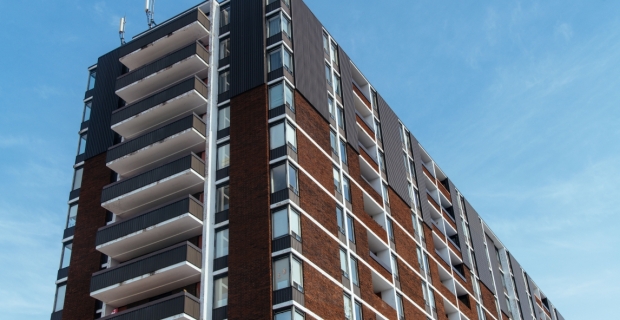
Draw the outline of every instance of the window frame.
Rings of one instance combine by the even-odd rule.
[[[338,228],[340,233],[346,236],[346,220],[344,211],[338,204],[336,207],[336,212],[337,222]]]
[[[279,207],[271,210],[271,225],[272,231],[271,233],[272,241],[280,239],[288,236],[292,236],[296,238],[301,243],[302,239],[301,214],[295,209],[289,205],[281,207]],[[275,223],[276,220],[275,215],[280,213],[286,210],[286,226],[287,232],[276,236],[274,232],[276,230]],[[296,215],[297,226],[293,229],[293,215]],[[297,231],[293,230],[297,228]]]
[[[339,139],[340,149],[340,158],[341,160],[344,164],[348,164],[348,160],[346,144],[345,140]]]
[[[83,123],[90,120],[90,118],[92,111],[92,100],[93,99],[89,100],[84,103],[84,107],[82,117],[82,123]],[[87,111],[88,109],[88,113]]]
[[[59,269],[63,269],[69,267],[72,253],[72,241],[68,241],[70,242],[63,243],[63,245],[61,253],[61,258],[60,265]],[[67,248],[69,253],[67,254]],[[68,260],[68,261],[65,260],[69,259]]]
[[[269,129],[269,143],[270,151],[281,147],[286,146],[290,147],[293,151],[297,152],[297,143],[296,134],[297,130],[296,126],[287,119],[279,121],[270,124]],[[283,125],[283,134],[282,138],[285,144],[275,147],[272,146],[272,129],[280,125]],[[290,141],[289,136],[289,131],[293,131],[293,141]]]
[[[220,8],[220,18],[219,16],[220,24],[219,28],[227,26],[230,24],[230,5],[228,5]],[[223,13],[225,12],[226,14]],[[226,22],[225,24],[223,23]]]
[[[217,109],[218,113],[217,114],[217,131],[226,130],[224,129],[230,128],[230,106],[231,105],[227,104],[223,106],[222,106]],[[227,122],[227,126],[222,128],[220,128],[221,124],[220,120],[222,120],[221,117],[221,112],[225,110],[229,110],[227,111],[227,115],[225,115],[225,119]]]
[[[227,69],[222,71],[218,74],[218,94],[222,94],[230,91],[230,68]],[[226,90],[223,89],[225,88]]]
[[[339,64],[338,58],[339,60],[338,51],[338,45],[332,40],[330,43],[330,51],[331,63],[336,66],[340,65]]]
[[[346,202],[352,203],[351,188],[351,184],[350,180],[347,176],[343,175],[342,180],[342,193]]]
[[[344,108],[338,104],[336,105],[337,109],[337,119],[338,117],[337,123],[339,128],[343,130],[345,130],[345,121]]]
[[[276,163],[270,167],[270,185],[271,183],[270,189],[272,194],[276,192],[281,191],[287,189],[292,190],[295,194],[299,194],[299,170],[288,161],[286,159],[285,161]],[[285,166],[286,180],[286,187],[281,189],[275,190],[274,189],[273,169],[280,167],[281,166]],[[295,186],[291,189],[290,180],[290,174],[291,170],[295,172]]]
[[[348,279],[350,279],[350,272],[349,268],[350,268],[349,260],[347,250],[341,247],[340,246],[339,253],[339,257],[340,265],[341,275]],[[343,271],[343,267],[347,269]]]
[[[90,70],[89,69],[89,74],[87,84],[87,91],[93,90],[96,84],[96,80],[97,68],[95,68]]]
[[[340,170],[338,168],[334,166],[333,169],[333,177],[335,189],[339,194],[342,194],[342,179],[340,174]]]
[[[224,59],[230,56],[230,37],[226,37],[226,38],[220,40],[219,43],[218,57],[220,61],[221,60]],[[223,50],[227,50],[225,51],[223,53]]]
[[[227,210],[229,210],[230,204],[230,194],[229,185],[230,184],[227,183],[216,186],[215,197],[215,209],[216,213],[223,212]],[[225,201],[227,199],[228,204],[226,206]],[[222,190],[222,193],[220,198],[220,196],[220,190]],[[220,207],[227,207],[225,208],[220,210]],[[223,190],[228,189],[227,193]],[[219,202],[222,201],[224,202]]]
[[[80,189],[81,187],[82,182],[83,178],[83,172],[84,168],[82,165],[74,170],[74,174],[72,182],[72,191],[74,191]],[[78,173],[79,171],[79,175]],[[76,186],[77,184],[77,188]]]
[[[296,257],[296,255],[290,253],[279,256],[272,258],[272,279],[273,291],[277,291],[291,287],[294,288],[303,293],[304,292],[303,285],[304,280],[303,271],[303,260]],[[278,286],[276,282],[275,275],[276,270],[275,265],[276,263],[285,259],[288,260],[288,285],[286,286],[277,288]],[[293,276],[293,261],[295,261],[299,266],[300,279],[301,283],[294,282]]]
[[[354,221],[352,216],[348,214],[347,215],[347,232],[348,232],[347,236],[349,241],[353,243],[356,243],[355,230]]]
[[[225,257],[229,255],[230,242],[229,231],[229,226],[224,226],[226,227],[222,227],[215,230],[214,241],[214,259]],[[226,242],[225,253],[218,256],[218,234],[226,232],[226,235],[224,239],[226,239],[225,244]]]
[[[213,309],[216,309],[224,307],[228,305],[229,288],[228,283],[228,273],[214,277],[213,284]],[[225,288],[225,294],[226,298],[224,299],[216,300],[218,286],[217,288],[218,281],[224,282],[223,278],[224,279],[225,279],[226,284],[221,288]],[[225,301],[223,305],[218,303],[222,303],[222,301]],[[220,294],[224,293],[221,289]]]
[[[78,142],[78,146],[77,155],[81,155],[85,153],[87,144],[88,136],[88,132],[83,132],[85,133],[80,134]]]
[[[230,144],[231,143],[228,142],[217,145],[216,156],[216,170],[220,170],[225,169],[230,167]],[[223,148],[227,148],[228,152],[227,153],[228,161],[227,165],[223,166],[220,167],[222,159],[220,158],[221,154],[220,153],[220,149],[225,149]]]
[[[57,312],[63,310],[66,296],[66,288],[67,284],[65,281],[64,283],[57,285],[56,288],[55,296],[54,301],[54,312]],[[62,292],[62,303],[59,308],[59,293]],[[59,289],[63,288],[62,291]]]
[[[79,207],[78,202],[74,202],[69,205],[67,216],[66,228],[70,228],[75,226],[76,224],[76,220],[78,212]],[[73,220],[72,217],[72,208],[74,208],[75,206],[75,213],[73,216]],[[73,221],[73,224],[70,224],[71,221]]]

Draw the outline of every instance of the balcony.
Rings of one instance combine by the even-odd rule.
[[[132,176],[153,169],[175,158],[184,153],[198,153],[205,150],[206,146],[206,125],[201,118],[193,114],[166,125],[143,135],[114,146],[107,151],[106,166],[113,170],[122,176]]]
[[[370,101],[368,99],[362,92],[354,82],[352,85],[352,86],[354,94],[359,100],[367,109],[370,113],[372,113],[372,109]]]
[[[114,259],[120,261],[126,261],[151,252],[167,247],[185,239],[201,234],[203,223],[203,204],[191,196],[132,218],[108,225],[99,229],[96,236],[96,249]]]
[[[102,270],[92,275],[90,289],[91,297],[101,301],[112,307],[119,307],[195,283],[200,281],[202,254],[200,249],[188,242],[185,242],[124,263],[115,267]]]
[[[120,48],[120,62],[131,70],[135,69],[145,64],[160,58],[189,44],[209,36],[210,30],[210,23],[209,19],[200,9],[196,8],[172,20],[167,24],[161,24],[155,29],[144,35],[128,43]],[[175,29],[175,31],[170,32],[171,29]]]
[[[103,320],[140,320],[163,319],[194,320],[200,318],[200,301],[196,297],[184,292],[167,297],[130,309],[111,315],[101,318]]]
[[[116,86],[116,94],[128,103],[132,103],[137,100],[147,96],[164,87],[191,76],[195,75],[202,79],[208,77],[208,63],[210,54],[206,48],[201,44],[196,42],[170,54],[121,76],[117,79]]]
[[[205,171],[205,163],[195,155],[191,154],[157,168],[128,179],[124,179],[104,187],[101,197],[103,207],[117,215],[124,217],[129,217],[141,211],[145,211],[159,206],[179,197],[200,192],[204,189]]]
[[[175,119],[195,113],[200,114],[206,112],[206,108],[208,93],[208,89],[205,83],[197,77],[193,76],[179,83],[168,87],[146,98],[124,107],[113,112],[111,118],[111,129],[127,139],[133,138],[150,130],[160,124],[171,119]]]
[[[371,128],[369,124],[367,124],[365,120],[361,118],[357,113],[356,115],[356,119],[359,126],[374,140],[375,135],[374,131],[375,130]]]

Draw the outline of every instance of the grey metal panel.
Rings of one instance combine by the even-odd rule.
[[[463,229],[463,222],[461,216],[458,212],[458,209],[460,205],[460,201],[459,196],[454,185],[452,181],[448,180],[449,187],[449,191],[451,196],[451,200],[457,227],[458,236],[461,246],[461,252],[463,256],[464,264],[470,269],[472,268],[469,257],[469,250],[467,250],[465,232]]]
[[[231,82],[230,93],[230,97],[233,97],[266,82],[265,53],[265,4],[264,0],[231,0],[230,27],[231,50],[230,57]]]
[[[526,286],[523,275],[523,270],[517,260],[509,253],[510,261],[513,272],[515,282],[516,290],[518,296],[521,309],[521,313],[524,320],[536,320],[531,316],[531,312]]]
[[[324,56],[322,44],[322,25],[302,0],[291,0],[292,12],[293,35],[294,51],[296,88],[325,119],[329,122],[329,111],[327,103],[327,82],[325,77]]]
[[[465,206],[470,228],[470,233],[475,255],[479,278],[488,289],[495,293],[493,282],[489,268],[484,241],[485,235],[483,231],[481,221],[478,214],[467,200],[465,200]]]
[[[420,203],[422,214],[423,219],[426,224],[430,227],[432,227],[431,209],[429,203],[427,199],[426,188],[426,182],[424,178],[423,165],[421,159],[421,149],[418,141],[413,134],[410,134],[412,151],[413,156],[418,188],[420,195]],[[382,132],[386,131],[382,124]],[[396,139],[400,139],[399,137]]]
[[[115,134],[110,128],[110,120],[112,111],[117,109],[120,100],[115,93],[116,80],[122,73],[123,67],[119,60],[118,49],[98,58],[96,82],[93,92],[92,108],[85,154],[85,158],[88,159],[107,151],[108,148],[113,145]]]
[[[381,115],[384,152],[389,185],[409,206],[411,202],[408,191],[407,172],[403,158],[404,153],[400,138],[399,129],[400,127],[398,118],[394,112],[380,95],[378,95],[378,107]],[[421,191],[423,194],[425,191]]]
[[[341,87],[343,94],[343,98],[345,118],[345,125],[347,142],[359,153],[359,149],[357,131],[355,108],[353,94],[353,88],[350,61],[349,57],[339,45],[338,49],[340,62],[339,60],[341,79]]]
[[[527,273],[525,273],[528,283],[529,290],[532,297],[532,304],[534,309],[534,313],[537,319],[540,318],[540,313],[543,312],[538,305],[533,291],[532,290],[535,286],[532,280]]]
[[[495,252],[495,248],[501,249],[494,241],[494,240],[486,234],[487,240],[487,244],[489,248],[489,252],[491,264],[495,281],[500,308],[505,314],[510,314],[505,296],[503,292],[504,292],[501,276],[499,269],[499,263],[497,256]]]

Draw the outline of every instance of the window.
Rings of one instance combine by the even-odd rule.
[[[298,193],[297,174],[297,169],[286,162],[271,169],[271,179],[272,193],[288,188],[293,190],[296,193]]]
[[[343,163],[347,164],[347,152],[346,143],[342,140],[340,140],[340,156]]]
[[[394,233],[392,220],[390,218],[386,218],[387,229],[389,236],[390,240],[394,241]]]
[[[403,306],[402,297],[400,294],[396,294],[396,301],[398,310],[399,318],[400,319],[405,319],[404,310]]]
[[[332,119],[336,119],[336,117],[334,107],[334,102],[333,98],[332,98],[328,96],[328,107],[330,115],[330,116]]]
[[[274,317],[274,320],[302,320],[304,319],[304,315],[297,310],[293,311],[291,310],[287,310],[285,311],[276,313]]]
[[[330,87],[332,84],[332,77],[331,68],[329,64],[325,64],[325,72],[327,83]]]
[[[334,181],[335,189],[338,193],[342,193],[341,188],[341,184],[340,173],[338,169],[337,168],[333,168],[333,177]]]
[[[349,215],[347,215],[347,220],[348,238],[350,242],[355,243],[355,231],[354,227],[353,218]]]
[[[74,175],[72,187],[72,191],[75,190],[80,189],[82,181],[83,171],[83,167],[79,167],[81,168],[76,169],[74,173]]]
[[[92,69],[94,70],[89,71],[89,75],[87,87],[87,90],[91,90],[94,89],[96,80],[96,69]]]
[[[386,184],[384,182],[383,185],[382,190],[383,192],[384,204],[389,206],[389,199],[388,188]]]
[[[220,258],[228,255],[229,243],[229,229],[227,228],[217,231],[216,230],[215,241],[215,259]]]
[[[359,283],[358,268],[357,261],[355,258],[351,257],[350,266],[351,264],[351,279],[354,285],[359,287]]]
[[[225,276],[214,281],[214,309],[222,307],[227,306],[228,298],[228,278],[229,277]]]
[[[339,231],[344,235],[346,235],[344,223],[344,216],[342,208],[341,208],[338,206],[336,206],[336,209],[337,223]]]
[[[218,187],[216,191],[216,212],[221,212],[229,209],[229,201],[230,203],[229,194],[229,185],[225,185],[225,186]]]
[[[297,151],[296,140],[296,130],[288,121],[284,121],[270,127],[270,151],[288,144],[293,150]]]
[[[335,88],[335,93],[340,97],[342,97],[341,83],[340,78],[339,76],[335,75],[334,74]]]
[[[230,90],[230,72],[231,71],[227,70],[219,74],[218,89],[218,93],[221,94]]]
[[[398,268],[398,261],[395,255],[392,254],[391,256],[392,268],[392,272],[395,278],[398,279],[399,275]]]
[[[381,127],[380,122],[379,122],[375,119],[376,135],[377,138],[381,143],[382,141]]]
[[[80,137],[78,145],[78,155],[84,154],[86,147],[87,138],[87,134],[85,133],[81,135],[80,136]]]
[[[351,195],[350,184],[350,180],[345,175],[343,178],[343,192],[345,200],[349,202],[350,203],[352,202]]]
[[[338,155],[337,139],[336,134],[335,132],[330,130],[330,144],[332,151],[335,155]]]
[[[267,37],[271,37],[281,32],[288,38],[291,39],[291,23],[289,19],[282,14],[279,14],[267,20]]]
[[[337,116],[338,118],[337,120],[339,128],[343,129],[344,131],[345,127],[345,123],[344,110],[342,107],[338,106],[338,112]]]
[[[403,159],[405,168],[407,171],[407,178],[410,178],[411,176],[411,168],[409,167],[409,163],[407,154],[405,153],[403,153]]]
[[[69,206],[67,225],[66,228],[69,228],[75,226],[76,222],[77,215],[78,209],[78,204],[76,203]]]
[[[409,131],[405,129],[405,144],[406,150],[410,151],[411,148],[410,133]]]
[[[417,180],[417,178],[415,170],[415,166],[413,160],[410,159],[409,162],[409,172],[410,170],[412,180]]]
[[[353,320],[353,313],[352,308],[351,301],[350,297],[346,294],[343,295],[344,301],[344,307],[345,319],[349,320]]]
[[[421,206],[420,201],[419,194],[418,190],[414,188],[413,191],[414,195],[414,199],[416,208],[418,211]]]
[[[423,296],[425,301],[426,305],[430,306],[434,311],[435,309],[435,303],[434,294],[432,289],[428,288],[426,282],[423,282],[422,285]]]
[[[269,89],[269,108],[270,110],[283,105],[288,105],[290,109],[294,109],[293,91],[288,85],[283,82],[279,83],[280,84],[272,85]]]
[[[337,66],[338,64],[338,52],[337,45],[333,42],[331,42],[331,55],[332,63]]]
[[[355,301],[355,320],[363,320],[362,306],[361,305],[358,301]]]
[[[230,6],[226,6],[228,7],[221,8],[220,15],[220,27],[222,27],[227,26],[230,22]]]
[[[413,186],[409,181],[407,184],[408,192],[410,199],[410,203],[412,203],[413,205],[414,199],[414,194],[413,190],[414,190]],[[415,210],[416,210],[415,206],[414,209]]]
[[[218,112],[218,131],[221,130],[225,129],[230,127],[230,106],[226,106],[224,107],[219,109]]]
[[[404,127],[401,122],[400,124],[399,122],[399,134],[401,142],[404,148],[405,147],[405,143],[404,132]]]
[[[486,317],[484,312],[480,304],[475,305],[477,306],[478,319],[481,320],[486,320]]]
[[[229,143],[224,145],[218,146],[217,153],[217,170],[223,169],[229,167],[230,163],[230,147]]]
[[[82,122],[88,121],[90,118],[91,111],[92,105],[92,101],[89,101],[85,103],[84,108]]]
[[[62,310],[63,310],[65,297],[66,289],[66,284],[64,284],[57,287],[56,296],[55,298],[54,311],[55,312]]]
[[[67,267],[70,265],[70,261],[72,249],[72,243],[68,243],[63,246],[61,261],[61,264],[60,269],[62,269]]]
[[[300,215],[297,211],[289,207],[285,207],[280,209],[276,209],[272,214],[272,239],[277,239],[284,236],[291,235],[295,236],[299,240],[301,240],[301,222]]]
[[[340,248],[340,266],[342,274],[344,277],[349,278],[349,266],[347,254],[345,250],[345,249]]]
[[[329,54],[329,42],[328,35],[325,33],[323,33],[323,48],[325,53],[328,54]]]
[[[285,69],[290,73],[293,74],[293,66],[292,55],[286,48],[280,47],[268,53],[268,71],[271,72],[283,67]]]
[[[416,245],[416,250],[419,266],[422,271],[424,268],[423,255],[422,251],[420,247]]]
[[[274,261],[273,264],[273,283],[274,291],[290,287],[293,287],[302,292],[303,292],[303,271],[301,262],[293,256],[289,255]]]
[[[382,172],[385,173],[386,173],[385,157],[383,152],[379,152],[379,166]]]
[[[230,38],[227,38],[220,41],[219,54],[219,58],[220,60],[226,58],[230,55]]]

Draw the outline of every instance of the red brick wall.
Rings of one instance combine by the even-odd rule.
[[[260,86],[231,99],[231,109],[238,112],[231,112],[230,151],[231,155],[230,170],[230,195],[231,199],[229,221],[229,297],[228,301],[229,319],[270,319],[272,315],[271,254],[269,183],[269,157],[267,103],[267,86]]]
[[[304,297],[305,301],[305,307],[309,309],[323,319],[344,319],[343,290],[323,275],[313,268],[305,264],[304,267],[304,289],[305,293]]]
[[[494,295],[492,293],[482,282],[479,282],[482,296],[482,303],[484,306],[494,317],[499,318],[497,314]]]
[[[331,238],[314,223],[304,216],[302,219],[302,237],[303,255],[311,261],[337,281],[341,279],[340,263],[339,256],[339,244]]]
[[[103,187],[111,182],[111,170],[106,167],[106,154],[104,153],[85,161],[82,183],[78,203],[78,212],[73,243],[73,247],[68,276],[67,287],[63,312],[63,320],[78,320],[93,319],[95,310],[95,299],[90,297],[90,282],[92,274],[100,270],[101,253],[95,249],[95,243],[96,233],[99,228],[105,225],[106,215],[106,210],[102,208],[100,198]]]
[[[310,137],[313,140],[328,154],[331,154],[329,131],[329,124],[311,105],[302,95],[295,91],[296,121]]]

